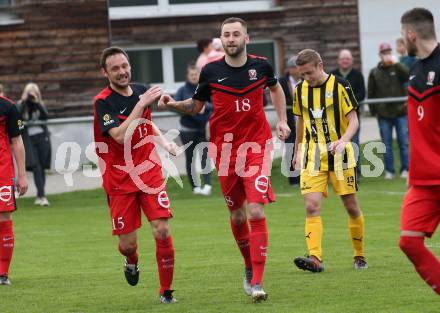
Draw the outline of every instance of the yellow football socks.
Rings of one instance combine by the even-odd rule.
[[[322,236],[323,230],[321,216],[315,217],[307,217],[305,227],[305,235],[308,251],[309,256],[314,256],[322,262],[322,246],[321,248]]]
[[[355,256],[363,256],[364,248],[364,228],[365,230],[364,222],[364,218],[362,214],[360,216],[354,219],[350,217],[348,222],[351,241],[352,241],[352,245],[355,253]]]

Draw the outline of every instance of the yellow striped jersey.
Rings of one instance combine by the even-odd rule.
[[[358,106],[349,83],[345,80],[330,74],[327,79],[322,85],[315,87],[311,87],[306,81],[302,81],[295,87],[293,113],[298,116],[302,117],[304,124],[303,135],[298,152],[301,153],[302,168],[317,171],[334,171],[340,169],[352,168],[356,166],[355,156],[352,144],[348,143],[343,154],[332,154],[327,150],[330,143],[338,140],[345,132],[348,126],[347,114]]]

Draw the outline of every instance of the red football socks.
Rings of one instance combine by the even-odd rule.
[[[247,221],[241,224],[236,224],[231,220],[230,219],[231,229],[238,247],[244,259],[245,265],[246,268],[250,268],[252,267],[250,251],[249,240],[249,226]]]
[[[253,273],[253,277],[251,283],[252,287],[256,284],[262,284],[264,268],[267,254],[268,238],[268,234],[266,222],[265,218],[255,220],[249,220],[250,226],[250,248],[252,264]]]
[[[118,247],[120,253],[126,257],[127,259],[128,264],[137,264],[138,260],[137,244],[135,247],[134,251],[130,253],[128,253],[124,250],[122,248],[120,244]]]
[[[440,263],[438,259],[427,249],[424,243],[424,237],[419,237],[401,236],[399,244],[402,251],[406,254],[409,259],[414,265],[417,271],[422,278],[436,293],[440,295]]]
[[[174,250],[171,236],[164,239],[160,239],[156,238],[156,256],[158,268],[160,284],[160,294],[163,294],[164,290],[170,290],[173,279],[174,265]]]
[[[12,258],[14,246],[13,220],[6,221],[0,222],[0,276],[7,276],[8,274],[9,268]]]

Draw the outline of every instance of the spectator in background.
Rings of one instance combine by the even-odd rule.
[[[348,81],[350,84],[356,100],[359,103],[365,99],[366,90],[365,89],[365,82],[363,74],[358,70],[353,67],[353,59],[351,51],[347,49],[343,49],[339,52],[338,61],[338,68],[332,71],[331,73]],[[358,106],[356,111],[359,123],[359,127],[356,133],[352,138],[352,142],[356,144],[360,149],[360,141],[359,139],[361,126],[360,111],[360,106]],[[360,153],[358,153],[356,162],[357,164],[357,178],[359,184],[359,179],[361,175],[361,170],[359,162],[360,160]]]
[[[295,124],[295,117],[293,113],[293,95],[295,86],[301,81],[301,77],[297,67],[296,62],[297,56],[295,55],[290,58],[286,63],[287,71],[285,75],[279,79],[279,83],[283,89],[286,100],[286,105],[287,121],[288,125],[291,130],[290,136],[285,140],[285,144],[294,144],[296,135]],[[287,162],[285,166],[289,168],[291,174],[294,170],[292,166],[293,150],[286,149],[286,154],[285,158],[286,162]],[[288,180],[291,185],[299,185],[299,175],[295,177],[289,175]]]
[[[399,62],[407,66],[408,70],[412,69],[411,68],[417,60],[418,59],[414,56],[410,56],[407,54],[407,50],[404,41],[403,37],[399,37],[396,41],[396,50],[399,55]]]
[[[0,86],[0,96],[3,97],[5,96],[4,91],[5,93],[3,85],[1,83]]]
[[[208,61],[207,63],[211,62],[224,56],[225,55],[223,47],[220,38],[214,38],[212,41],[212,47],[213,49],[209,52],[208,57]]]
[[[37,196],[34,205],[48,206],[49,202],[45,194],[45,169],[50,169],[51,155],[51,147],[50,143],[49,132],[46,125],[31,125],[38,121],[46,121],[48,117],[48,113],[43,101],[40,90],[37,84],[33,83],[28,83],[24,89],[21,98],[17,103],[18,110],[26,124],[23,134],[23,139],[26,151],[26,169],[32,170],[37,191]]]
[[[208,102],[202,111],[193,116],[189,115],[184,115],[180,117],[181,129],[180,137],[183,143],[186,144],[192,141],[192,144],[185,150],[186,162],[186,170],[194,194],[205,195],[211,195],[211,180],[210,161],[207,155],[207,147],[201,151],[201,163],[202,169],[206,169],[210,171],[206,174],[203,174],[204,186],[202,189],[198,178],[196,182],[196,158],[195,149],[198,144],[202,142],[207,142],[206,133],[206,126],[210,116],[211,110],[210,105]],[[199,79],[200,72],[195,64],[189,64],[187,67],[187,79],[184,86],[179,88],[175,96],[175,100],[180,101],[190,98],[194,95]]]
[[[212,39],[210,38],[204,38],[197,41],[197,48],[200,54],[196,62],[196,66],[200,71],[208,62],[208,58],[209,53],[213,50],[212,43]]]
[[[407,53],[407,49],[405,45],[404,41],[402,37],[399,37],[396,41],[396,50],[399,55],[399,62],[403,64],[410,70],[414,64],[417,60],[418,59],[414,56],[409,56]],[[405,94],[407,94],[408,85],[407,81],[404,85],[405,90]]]
[[[405,101],[399,102],[370,104],[370,111],[372,115],[377,116],[382,140],[386,146],[385,159],[385,179],[392,179],[395,172],[394,167],[392,138],[393,128],[396,128],[398,144],[399,145],[401,166],[400,171],[401,178],[406,178],[408,175],[408,161],[409,157],[408,146],[408,132],[407,105]],[[376,98],[401,97],[405,95],[405,89],[404,85],[408,80],[409,76],[409,72],[406,66],[401,63],[397,63],[393,60],[391,44],[387,43],[381,43],[379,49],[380,61],[377,66],[370,71],[368,82],[368,99]]]

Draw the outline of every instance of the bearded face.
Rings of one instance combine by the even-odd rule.
[[[249,39],[245,29],[239,22],[234,23],[225,24],[222,30],[221,39],[224,50],[227,55],[231,57],[235,57],[241,54],[245,51],[246,44],[248,43]]]
[[[412,31],[408,29],[405,25],[402,25],[401,30],[402,38],[404,39],[404,43],[407,51],[407,54],[411,56],[416,56],[418,51],[415,42],[415,37],[410,33],[414,33]]]
[[[112,85],[118,88],[122,89],[126,88],[129,84],[131,80],[131,68],[128,59],[122,54],[116,54],[107,58],[106,62],[105,75],[109,80]]]

